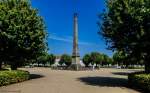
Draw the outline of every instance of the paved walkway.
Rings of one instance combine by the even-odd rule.
[[[127,87],[127,79],[126,72],[132,72],[129,70],[111,69],[103,69],[96,71],[81,71],[77,72],[73,71],[65,71],[55,70],[51,70],[48,68],[31,68],[27,69],[24,69],[30,71],[32,75],[32,79],[31,80],[20,83],[2,87],[0,87],[0,93],[140,93],[136,91],[128,88]]]

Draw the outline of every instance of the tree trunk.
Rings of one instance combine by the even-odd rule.
[[[103,66],[103,61],[101,64],[102,68]]]
[[[14,64],[15,65],[11,65],[11,70],[17,70],[17,66]]]
[[[0,62],[0,71],[2,68],[2,62]]]
[[[87,68],[88,68],[88,65],[84,66]]]
[[[147,56],[145,59],[145,72],[149,74],[150,72],[150,64],[149,60],[150,62],[150,57]]]
[[[39,66],[39,61],[38,63],[38,68]]]
[[[128,68],[129,66],[129,64],[127,62],[125,65],[125,68]]]
[[[150,62],[148,61],[146,61],[145,64],[145,72],[149,74],[150,72]]]
[[[99,64],[96,63],[96,69],[98,66],[97,65]]]

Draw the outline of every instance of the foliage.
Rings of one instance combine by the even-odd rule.
[[[89,54],[85,54],[87,55],[84,55],[83,60],[83,62],[87,68],[91,62],[91,56]]]
[[[60,66],[61,65],[65,64],[68,68],[71,64],[72,59],[70,55],[66,54],[63,54],[61,57],[60,61],[59,62]]]
[[[96,52],[92,52],[91,55],[91,63],[92,65],[96,64],[96,66],[101,63],[102,57],[100,54],[101,53]]]
[[[113,59],[115,63],[116,64],[121,65],[125,65],[127,69],[129,66],[137,65],[141,65],[141,67],[144,63],[143,60],[138,60],[134,57],[132,56],[128,56],[124,53],[122,51],[118,51],[113,54]],[[130,68],[132,68],[131,66]]]
[[[138,73],[140,72],[136,73],[138,72],[129,74],[128,78],[129,82],[129,84],[140,88],[148,92],[149,91],[150,93],[150,74],[145,74],[142,72]]]
[[[37,62],[39,67],[39,64],[42,64],[43,66],[47,66],[48,63],[50,66],[54,64],[55,63],[55,59],[56,59],[55,55],[51,54],[49,54],[46,52],[42,52],[39,56],[38,54],[37,60],[36,64]]]
[[[105,54],[101,54],[102,58],[102,65],[108,65],[112,63],[111,61],[112,61],[110,57],[109,59],[109,56]]]
[[[54,64],[55,62],[56,57],[52,54],[49,54],[48,57],[48,62],[50,65],[50,66]]]
[[[0,0],[0,57],[2,61],[7,62],[12,66],[12,69],[16,69],[17,67],[22,65],[25,62],[30,62],[27,60],[35,59],[38,54],[45,50],[46,46],[46,45],[45,41],[46,37],[45,27],[43,23],[42,17],[38,15],[38,11],[35,9],[31,8],[31,4],[27,1],[29,0]]]
[[[114,53],[113,58],[114,62],[116,62],[116,64],[120,64],[119,65],[124,63],[126,62],[124,62],[126,57],[124,53],[122,51],[118,51]]]
[[[0,86],[9,85],[9,84],[21,82],[29,79],[29,72],[25,71],[18,70],[15,70],[11,71],[0,71]]]
[[[42,53],[37,57],[37,61],[38,65],[41,64],[43,64],[45,66],[46,65],[48,60],[47,55],[47,54],[48,53],[44,52]]]
[[[114,65],[114,61],[113,58],[108,57],[107,64],[107,65],[111,65],[109,64]]]
[[[102,28],[102,32],[98,32],[104,37],[107,42],[108,48],[113,50],[122,51],[127,54],[128,57],[131,58],[136,58],[136,60],[141,60],[143,59],[145,63],[145,70],[148,74],[150,71],[150,47],[150,41],[149,43],[150,37],[150,23],[149,25],[150,19],[150,4],[149,0],[107,0],[107,10],[100,16],[102,19],[102,24],[99,23],[100,28]]]
[[[87,68],[88,67],[90,63],[92,65],[96,64],[96,66],[100,65],[98,66],[103,65],[101,66],[106,65],[113,64],[113,59],[108,56],[109,55],[99,53],[97,52],[93,52],[89,54],[86,54],[83,58],[83,62]]]

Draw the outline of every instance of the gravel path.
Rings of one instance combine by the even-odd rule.
[[[131,72],[130,70],[112,69],[102,69],[94,71],[75,71],[51,70],[48,68],[29,68],[23,70],[29,70],[32,75],[31,80],[16,84],[13,84],[8,86],[0,87],[0,93],[140,93],[136,91],[128,88],[127,87],[127,73]]]

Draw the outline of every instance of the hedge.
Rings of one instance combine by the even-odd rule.
[[[143,72],[135,72],[137,73],[132,73],[128,75],[128,80],[129,84],[135,87],[137,87],[145,91],[149,91],[149,93],[150,93],[150,74],[146,74]]]
[[[15,70],[11,71],[0,71],[0,86],[3,86],[15,83],[21,82],[29,79],[29,72],[25,71],[18,70]]]

